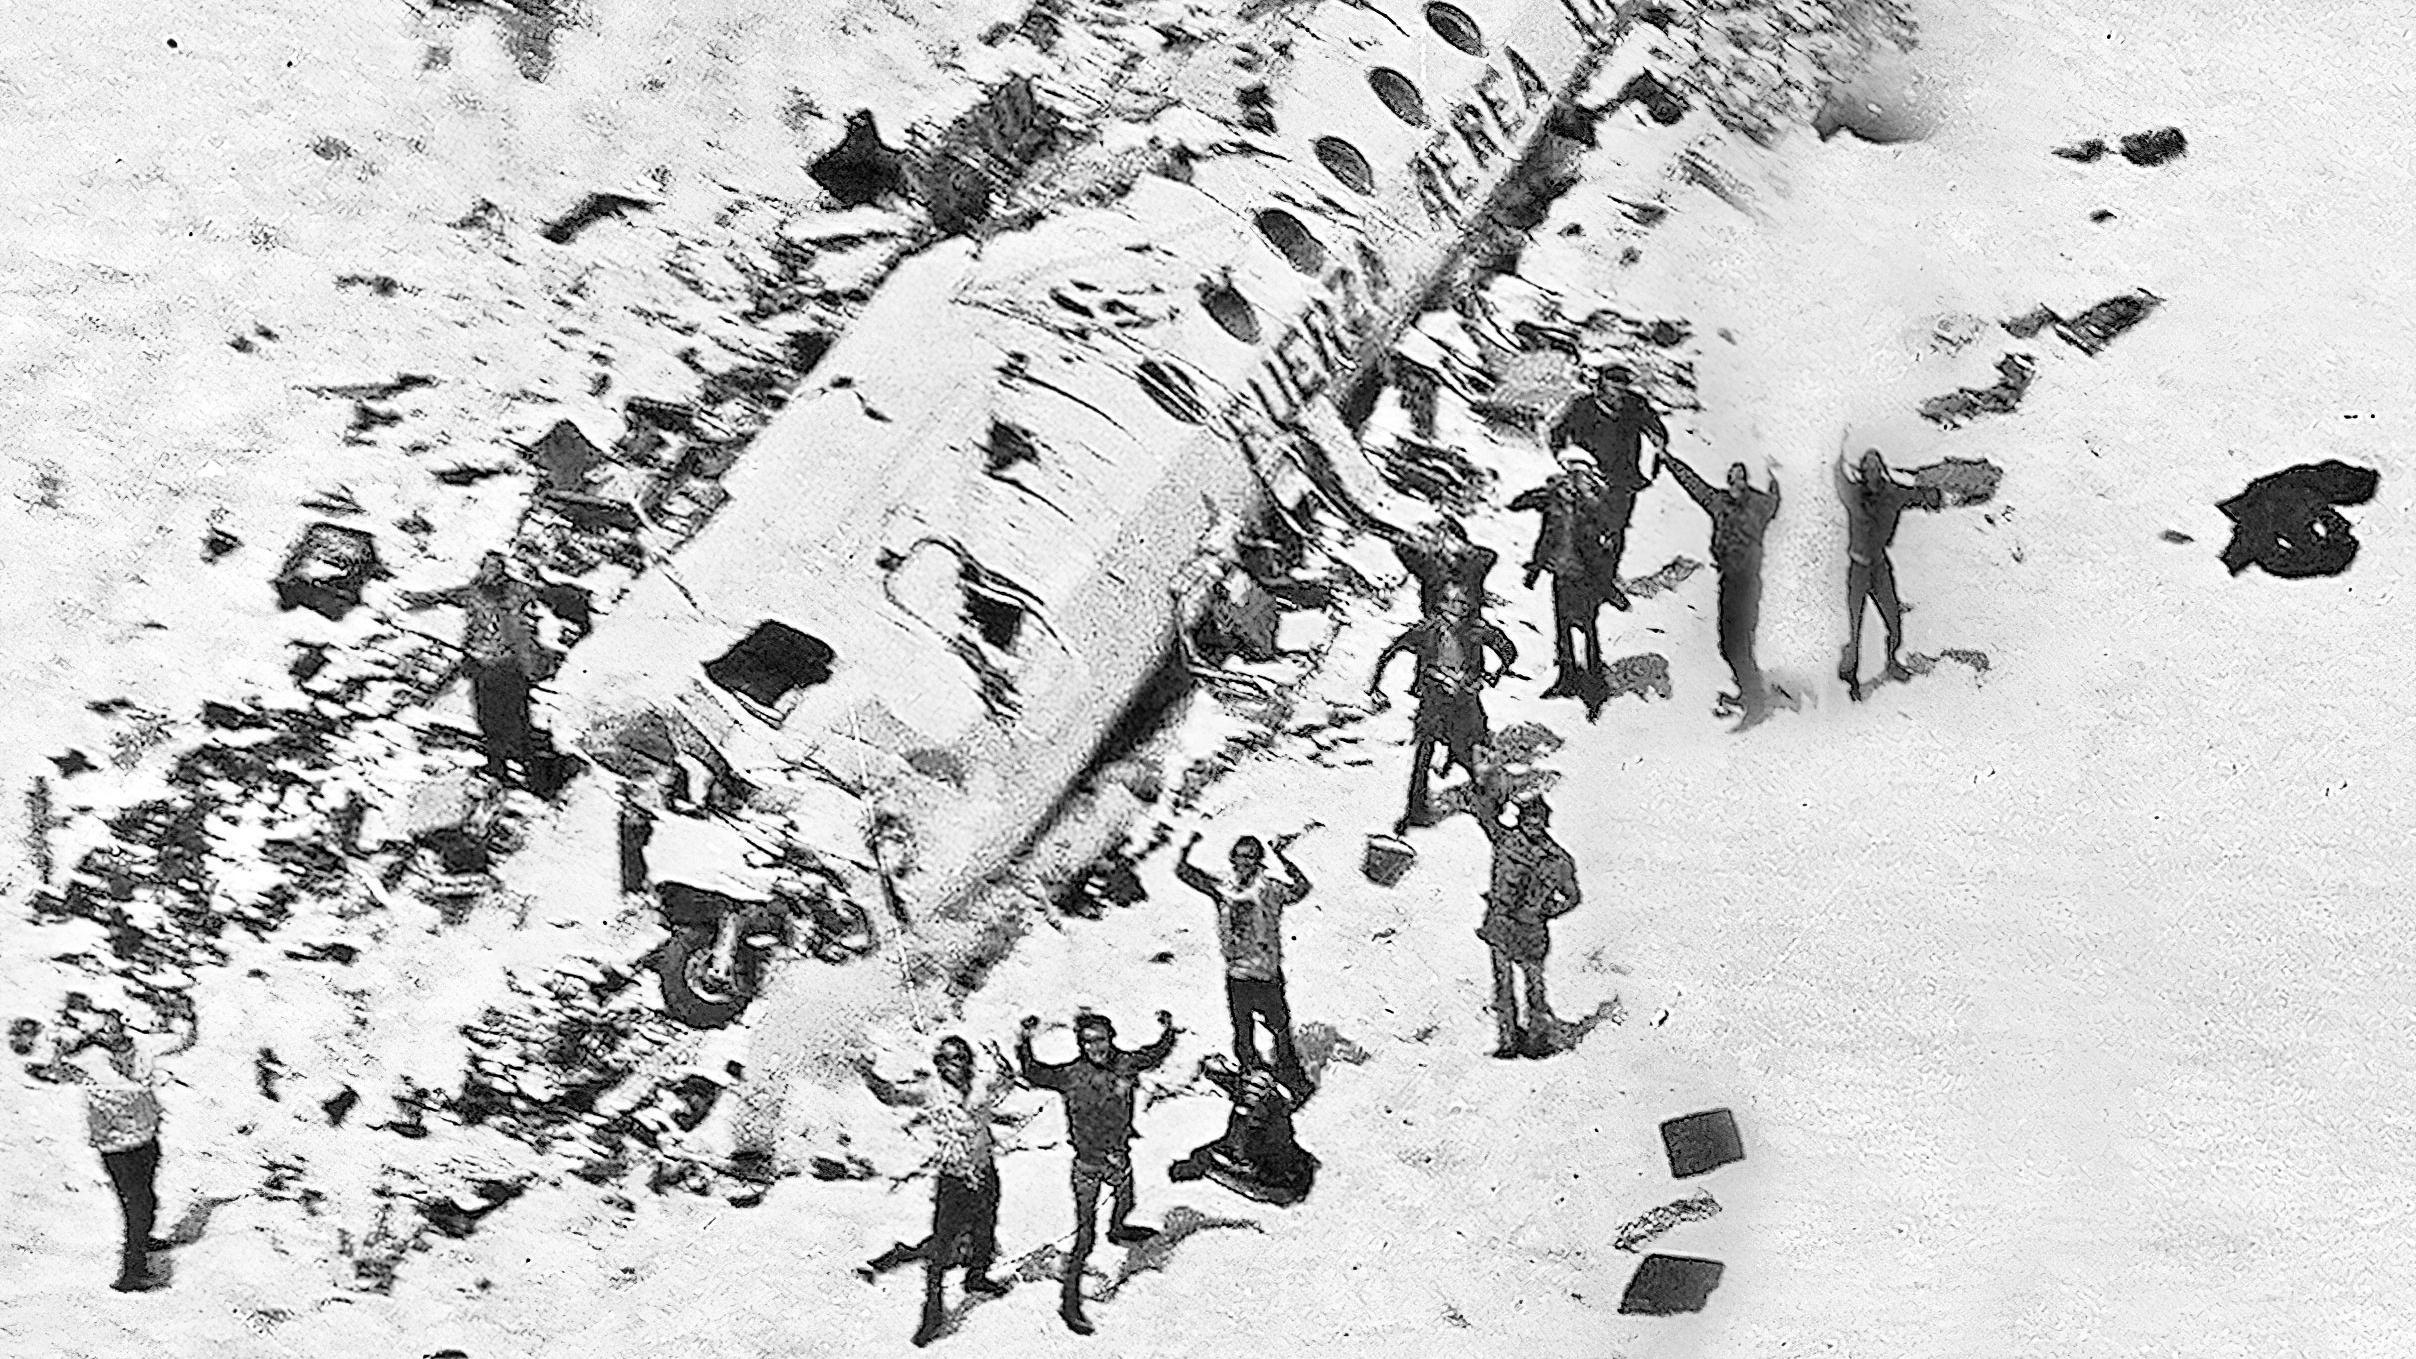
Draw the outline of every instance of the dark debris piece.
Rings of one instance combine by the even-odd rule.
[[[214,563],[241,547],[243,540],[222,529],[212,527],[205,532],[202,549],[204,562]]]
[[[846,131],[838,145],[815,160],[808,169],[809,177],[844,208],[870,205],[886,197],[905,193],[908,187],[901,153],[882,142],[872,111],[860,109],[848,115]]]
[[[2158,166],[2187,153],[2187,140],[2179,128],[2169,126],[2142,133],[2126,135],[2120,139],[2121,155],[2133,164],[2144,167]]]
[[[1681,1179],[1693,1177],[1743,1159],[1745,1155],[1736,1122],[1730,1109],[1720,1108],[1669,1120],[1660,1125],[1660,1131],[1673,1176]]]
[[[2171,529],[2161,531],[2160,538],[2165,542],[2177,544],[2187,544],[2196,541],[2193,536],[2182,531]]]
[[[570,211],[546,225],[542,233],[545,239],[556,244],[566,244],[582,231],[599,221],[619,216],[633,209],[650,209],[655,205],[646,200],[613,193],[591,193],[584,196]]]
[[[2075,317],[2058,321],[2054,328],[2059,338],[2092,356],[2097,355],[2115,339],[2144,320],[2164,300],[2144,289],[2097,303]]]
[[[1655,1254],[1645,1257],[1630,1281],[1618,1308],[1620,1314],[1671,1315],[1702,1312],[1725,1270],[1719,1261]]]
[[[320,1107],[330,1126],[340,1126],[360,1100],[359,1093],[348,1085],[335,1095],[322,1102]]]
[[[97,766],[80,750],[71,749],[64,756],[50,757],[50,762],[54,764],[61,777],[70,777],[95,770]]]
[[[2103,139],[2093,138],[2076,144],[2055,148],[2053,154],[2060,157],[2084,163],[2092,163],[2106,155],[2110,148]]]
[[[2035,374],[2035,362],[2029,355],[2009,354],[2000,359],[1997,367],[2001,380],[1987,388],[1967,388],[1922,402],[1918,412],[1926,419],[1945,428],[1954,428],[1983,414],[2008,413],[2017,408]]]
[[[2298,578],[2340,575],[2353,563],[2360,546],[2349,524],[2334,506],[2367,504],[2379,486],[2379,472],[2328,459],[2320,464],[2302,464],[2254,480],[2238,495],[2217,506],[2235,525],[2232,538],[2219,558],[2234,577],[2254,563],[2278,578]]]

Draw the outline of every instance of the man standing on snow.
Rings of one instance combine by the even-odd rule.
[[[1031,1044],[1040,1019],[1028,1016],[1022,1022],[1015,1050],[1023,1079],[1037,1088],[1058,1091],[1063,1098],[1073,1152],[1072,1179],[1077,1225],[1062,1279],[1061,1319],[1074,1334],[1089,1335],[1096,1329],[1083,1313],[1080,1281],[1095,1239],[1098,1198],[1103,1185],[1113,1193],[1108,1240],[1116,1245],[1136,1245],[1155,1237],[1155,1231],[1126,1221],[1137,1204],[1130,1159],[1138,1076],[1162,1063],[1172,1051],[1178,1034],[1169,1011],[1158,1011],[1161,1036],[1147,1047],[1129,1051],[1116,1048],[1112,1021],[1091,1011],[1077,1014],[1074,1025],[1080,1054],[1072,1062],[1053,1064],[1036,1061]]]
[[[988,1271],[995,1258],[1000,1191],[990,1119],[999,1100],[1011,1089],[1015,1072],[992,1046],[996,1074],[977,1091],[973,1049],[965,1039],[951,1035],[938,1044],[933,1061],[939,1080],[937,1089],[897,1085],[880,1077],[868,1057],[859,1061],[857,1069],[874,1095],[886,1105],[921,1105],[934,1140],[934,1207],[932,1233],[922,1250],[926,1268],[925,1299],[913,1344],[923,1348],[936,1338],[944,1322],[942,1294],[945,1270],[960,1264],[966,1269],[966,1292],[992,1298],[1008,1292],[1009,1284],[989,1278]]]
[[[524,778],[534,770],[537,747],[530,707],[532,685],[550,671],[550,658],[536,641],[528,616],[535,592],[511,576],[503,553],[487,552],[472,582],[445,590],[403,593],[403,606],[414,611],[444,604],[459,605],[466,612],[462,648],[489,773],[499,784],[510,781],[509,763],[520,764]]]
[[[1500,557],[1493,549],[1477,546],[1470,541],[1463,522],[1455,516],[1445,515],[1423,531],[1392,537],[1395,554],[1418,584],[1421,616],[1434,617],[1439,613],[1441,594],[1447,588],[1456,587],[1480,613],[1484,598],[1484,581]]]
[[[1473,781],[1479,778],[1477,750],[1490,736],[1481,696],[1483,687],[1497,682],[1517,658],[1517,650],[1505,632],[1476,615],[1467,595],[1457,585],[1447,585],[1438,595],[1438,612],[1403,631],[1380,654],[1367,692],[1378,710],[1390,706],[1381,684],[1385,670],[1395,656],[1408,651],[1416,657],[1417,670],[1410,690],[1419,700],[1413,719],[1413,755],[1406,810],[1393,829],[1397,835],[1412,825],[1434,824],[1427,797],[1434,751],[1440,744]],[[1483,660],[1488,649],[1499,658],[1499,667],[1488,671]]]
[[[1540,575],[1549,571],[1553,580],[1554,639],[1557,676],[1544,697],[1587,695],[1605,681],[1596,617],[1603,602],[1625,611],[1630,603],[1619,586],[1607,541],[1625,528],[1611,524],[1606,504],[1610,491],[1588,453],[1573,450],[1562,454],[1562,470],[1541,486],[1522,492],[1508,503],[1510,511],[1539,511],[1542,523],[1522,581],[1532,589]],[[1578,658],[1580,639],[1583,645],[1582,670]]]
[[[101,1026],[69,1048],[63,1038],[54,1042],[49,1074],[83,1088],[90,1141],[100,1155],[121,1209],[124,1230],[119,1276],[110,1287],[119,1292],[149,1291],[158,1286],[149,1275],[148,1253],[169,1248],[169,1243],[152,1236],[156,1213],[156,1171],[160,1155],[156,1060],[189,1050],[198,1038],[197,1017],[189,999],[180,999],[169,1017],[183,1021],[183,1036],[138,1037],[127,1030],[120,1012],[100,1010]]]
[[[1234,1056],[1246,1071],[1261,1066],[1254,1029],[1263,1017],[1273,1039],[1276,1078],[1302,1099],[1310,1090],[1294,1042],[1281,965],[1283,909],[1307,897],[1311,883],[1284,851],[1298,832],[1275,838],[1271,850],[1286,872],[1280,878],[1263,871],[1268,850],[1256,836],[1240,836],[1230,853],[1233,878],[1224,880],[1192,863],[1190,855],[1203,837],[1195,832],[1181,849],[1175,868],[1177,879],[1213,901],[1226,968],[1226,990],[1233,1030]]]
[[[1491,949],[1494,1007],[1499,1041],[1494,1057],[1544,1057],[1551,1052],[1552,1013],[1547,1002],[1544,969],[1549,949],[1549,922],[1573,910],[1582,900],[1572,857],[1549,835],[1550,807],[1539,795],[1518,802],[1515,825],[1501,825],[1499,798],[1487,791],[1480,794],[1479,822],[1494,847],[1484,920],[1476,933]],[[1516,981],[1524,980],[1525,1014],[1518,1014]]]
[[[1663,462],[1712,521],[1711,550],[1717,572],[1720,650],[1738,686],[1737,699],[1750,723],[1768,714],[1768,689],[1754,653],[1760,601],[1763,542],[1769,524],[1781,507],[1781,492],[1773,463],[1767,492],[1751,487],[1748,469],[1742,462],[1731,464],[1725,490],[1713,490],[1684,461],[1665,453]]]
[[[1847,576],[1848,638],[1840,658],[1839,677],[1847,683],[1851,698],[1859,702],[1865,695],[1859,676],[1862,631],[1866,608],[1875,601],[1882,617],[1886,643],[1885,678],[1903,681],[1912,677],[1897,658],[1902,642],[1902,610],[1889,551],[1903,510],[1911,506],[1935,512],[1944,506],[1940,488],[1895,482],[1879,450],[1873,448],[1862,454],[1858,478],[1847,475],[1842,456],[1833,465],[1835,484],[1849,520],[1849,564]]]
[[[1641,445],[1647,437],[1655,443],[1657,458],[1666,456],[1670,436],[1664,423],[1643,396],[1632,388],[1633,372],[1621,365],[1608,365],[1597,371],[1595,391],[1571,404],[1551,428],[1546,442],[1555,454],[1572,447],[1590,454],[1608,489],[1602,510],[1609,527],[1603,542],[1613,586],[1624,551],[1624,540],[1638,493],[1650,484],[1651,476],[1641,469]],[[1627,607],[1612,596],[1615,606]]]

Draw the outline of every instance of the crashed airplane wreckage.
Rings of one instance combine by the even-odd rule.
[[[681,553],[640,579],[556,681],[572,731],[598,758],[636,722],[757,789],[773,835],[820,858],[874,914],[903,922],[949,911],[1026,846],[1177,646],[1198,604],[1178,583],[1225,570],[1243,526],[1320,496],[1354,517],[1404,524],[1432,513],[1386,488],[1338,412],[1381,380],[1384,358],[1563,107],[1606,62],[1637,10],[1576,0],[1448,4],[1320,5],[1313,25],[1297,25],[1261,152],[1199,157],[1185,181],[1149,174],[1112,205],[1074,208],[980,245],[954,239],[902,265],[726,482],[731,502]]]

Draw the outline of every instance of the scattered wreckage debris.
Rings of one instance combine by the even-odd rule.
[[[2051,327],[2061,340],[2093,357],[2102,352],[2111,342],[2146,319],[2165,299],[2143,289],[2102,300],[2068,319],[2044,305],[2002,323],[2004,330],[2018,338],[2029,338]]]
[[[2366,504],[2377,494],[2380,473],[2332,459],[2319,464],[2301,464],[2254,480],[2239,494],[2216,506],[2234,525],[2234,532],[2219,559],[2235,578],[2253,564],[2276,577],[2295,579],[2343,574],[2354,561],[2360,546],[2351,526],[2335,506]]]
[[[546,224],[541,233],[544,239],[555,244],[567,244],[588,227],[600,221],[621,216],[632,210],[650,210],[657,205],[651,200],[612,192],[592,192],[583,196],[568,212]]]
[[[1999,382],[1985,388],[1962,388],[1953,393],[1923,401],[1918,409],[1920,416],[1944,428],[1955,428],[1985,414],[2009,413],[2017,408],[2035,377],[2035,360],[2026,354],[2008,354],[1998,361]]]
[[[337,622],[360,603],[361,592],[369,582],[391,575],[380,562],[374,538],[365,531],[322,521],[309,526],[289,550],[273,582],[280,612],[302,607]]]
[[[2167,126],[2145,132],[2125,135],[2119,139],[2119,152],[2124,159],[2142,168],[2162,165],[2187,153],[2187,139],[2178,127]],[[2091,138],[2084,141],[2054,148],[2052,155],[2083,163],[2093,163],[2105,157],[2111,148],[2103,138]]]
[[[841,142],[815,159],[808,168],[808,176],[843,208],[868,206],[890,196],[903,195],[909,187],[902,153],[882,142],[873,111],[860,109],[848,114]]]

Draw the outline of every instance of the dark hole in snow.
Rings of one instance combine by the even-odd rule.
[[[1391,68],[1379,67],[1370,71],[1368,78],[1371,87],[1390,112],[1407,124],[1424,128],[1429,122],[1422,96],[1416,86],[1407,76]]]
[[[1482,57],[1486,50],[1484,39],[1474,19],[1456,6],[1436,0],[1425,7],[1425,16],[1431,29],[1450,46],[1468,55]]]
[[[1262,236],[1300,273],[1314,277],[1321,272],[1327,257],[1325,249],[1296,216],[1282,209],[1263,209],[1255,215],[1255,222]]]
[[[1315,140],[1315,153],[1328,172],[1347,187],[1363,195],[1372,195],[1374,188],[1372,169],[1363,154],[1351,143],[1339,137],[1325,136]]]
[[[1731,1110],[1721,1108],[1668,1120],[1660,1124],[1660,1131],[1673,1177],[1683,1179],[1702,1174],[1745,1158],[1741,1138]]]
[[[1261,337],[1261,330],[1255,310],[1245,297],[1227,281],[1208,280],[1199,285],[1199,299],[1202,307],[1217,324],[1234,338],[1246,344],[1256,344]]]
[[[992,594],[968,589],[965,593],[965,613],[988,645],[997,650],[1012,652],[1018,639],[1025,615],[1024,609],[1014,602]]]
[[[1207,409],[1198,396],[1195,384],[1184,372],[1161,360],[1151,359],[1142,361],[1137,370],[1137,380],[1146,394],[1173,418],[1188,424],[1204,424],[1207,418]]]
[[[2124,158],[2135,165],[2146,167],[2159,165],[2186,154],[2187,141],[2180,129],[2170,126],[2143,133],[2127,135],[2121,138],[2120,151]]]
[[[704,666],[705,676],[717,685],[767,708],[775,706],[789,692],[828,681],[836,653],[826,642],[775,620],[764,620],[740,643]]]
[[[2302,464],[2254,480],[2241,493],[2217,506],[2234,524],[2234,532],[2220,559],[2234,577],[2253,564],[2282,579],[2340,575],[2353,563],[2360,546],[2347,520],[2334,506],[2366,504],[2376,494],[2380,473],[2333,459],[2319,464]]]
[[[1725,1269],[1719,1261],[1655,1254],[1646,1256],[1631,1279],[1618,1307],[1621,1314],[1672,1315],[1702,1311]]]

